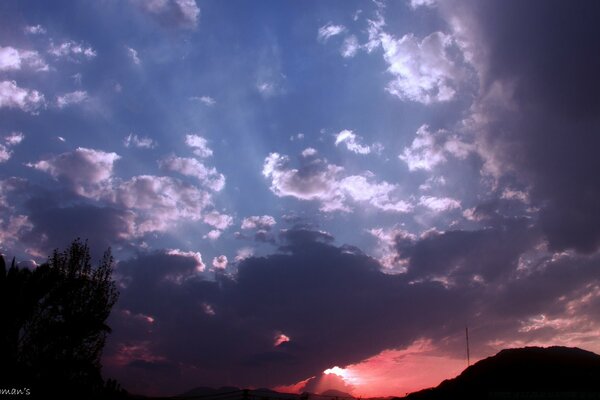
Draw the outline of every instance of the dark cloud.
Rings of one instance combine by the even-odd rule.
[[[319,376],[326,368],[358,362],[387,348],[406,345],[421,336],[425,327],[443,336],[448,329],[447,316],[468,308],[465,296],[452,292],[435,281],[409,285],[405,277],[384,274],[375,260],[348,246],[335,247],[330,236],[324,233],[299,229],[287,231],[282,235],[282,253],[242,261],[235,276],[216,274],[215,281],[202,280],[194,271],[195,262],[190,258],[159,253],[144,255],[118,265],[118,273],[124,285],[119,303],[119,309],[128,311],[115,314],[115,326],[108,358],[115,358],[119,351],[119,343],[146,343],[148,360],[158,359],[174,362],[181,368],[199,370],[193,381],[169,382],[171,390],[186,389],[185,385],[211,384],[220,385],[228,382],[228,375],[238,385],[268,386],[293,383],[311,376]],[[148,331],[140,335],[140,330],[128,328],[127,320],[141,315],[151,317],[154,322],[148,324]],[[117,369],[108,368],[127,384],[130,366],[122,365]],[[276,345],[276,338],[283,333],[291,340]],[[393,308],[394,318],[389,314]]]
[[[402,348],[423,337],[447,344],[447,350],[462,355],[463,343],[457,339],[467,322],[478,335],[476,349],[483,352],[490,341],[499,338],[524,336],[519,330],[527,319],[544,312],[568,318],[565,299],[576,300],[591,292],[587,285],[598,282],[597,259],[566,256],[560,260],[542,256],[526,267],[521,264],[528,251],[539,239],[539,234],[523,220],[509,220],[497,226],[475,231],[454,231],[430,234],[397,246],[408,265],[408,274],[384,275],[379,263],[351,246],[335,246],[331,235],[301,228],[284,231],[281,236],[280,252],[266,257],[253,257],[240,262],[236,275],[215,274],[215,280],[206,280],[197,273],[195,260],[191,257],[154,252],[119,264],[118,273],[123,285],[107,359],[124,358],[120,365],[108,363],[107,371],[125,384],[139,385],[150,379],[165,391],[172,393],[192,386],[228,384],[262,386],[294,383],[312,376],[320,376],[325,369],[359,362],[388,348]],[[138,360],[172,364],[172,374],[149,373],[145,378],[136,373],[131,379],[132,368],[142,366]],[[131,357],[124,349],[143,347]],[[283,333],[290,341],[276,342]],[[577,271],[576,277],[568,277],[569,271]],[[538,290],[541,282],[549,291]]]
[[[600,65],[600,26],[597,22],[600,17],[600,4],[595,2],[525,1],[510,0],[486,2],[456,2],[452,5],[441,4],[443,12],[451,17],[463,31],[463,38],[474,55],[483,79],[480,97],[475,109],[485,122],[477,131],[487,160],[501,171],[511,173],[530,186],[533,203],[541,207],[540,224],[553,248],[557,250],[572,248],[582,252],[591,252],[597,249],[600,241],[600,182],[597,178],[600,162],[597,152],[600,141],[600,81],[596,78]]]

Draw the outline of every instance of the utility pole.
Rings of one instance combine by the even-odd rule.
[[[469,337],[468,326],[465,327],[466,337],[466,346],[467,358],[468,368],[470,365],[470,354],[469,341]]]

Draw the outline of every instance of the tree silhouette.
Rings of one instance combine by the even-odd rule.
[[[91,398],[101,396],[106,387],[102,379],[100,359],[107,335],[110,331],[106,321],[119,295],[112,277],[113,258],[108,248],[97,267],[92,267],[88,244],[77,239],[64,251],[55,250],[46,263],[32,270],[18,267],[13,260],[9,269],[0,255],[0,382],[4,388],[29,388],[32,394],[47,396],[53,394],[61,396],[76,395]]]

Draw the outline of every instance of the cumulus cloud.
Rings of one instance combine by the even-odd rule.
[[[165,252],[169,255],[192,259],[195,261],[195,267],[196,271],[200,272],[204,271],[206,266],[202,260],[202,256],[200,252],[187,251],[183,251],[179,249],[170,249]]]
[[[62,95],[57,96],[56,103],[57,107],[61,109],[75,104],[79,104],[84,102],[88,100],[88,95],[86,91],[82,91],[78,90],[78,91],[69,92]]]
[[[190,100],[195,100],[199,101],[205,105],[208,106],[213,106],[216,104],[216,100],[213,98],[209,96],[203,95],[205,96],[196,96],[190,97]]]
[[[340,51],[341,55],[345,58],[351,58],[355,56],[358,51],[361,47],[356,36],[355,35],[351,35],[345,38]]]
[[[445,197],[425,196],[421,196],[419,200],[419,204],[435,212],[442,212],[461,208],[461,202],[453,198]]]
[[[460,159],[465,159],[469,154],[475,150],[474,146],[462,140],[459,136],[442,129],[433,132],[428,125],[423,125],[416,131],[416,136],[411,145],[405,148],[402,154],[398,157],[406,163],[410,171],[419,170],[431,170],[437,166],[447,161],[447,157],[450,155]]]
[[[27,112],[34,113],[45,106],[45,102],[44,95],[36,90],[23,88],[19,87],[15,81],[2,81],[0,84],[0,108],[4,107],[9,108],[17,108]]]
[[[20,70],[23,68],[29,68],[35,71],[48,71],[49,67],[37,51],[17,49],[9,46],[5,47],[0,47],[0,71],[13,71]]]
[[[90,60],[96,57],[97,55],[96,51],[90,46],[86,45],[83,43],[79,43],[69,40],[57,44],[51,41],[48,53],[57,58],[63,58],[72,61],[78,62],[82,60]]]
[[[149,137],[139,136],[136,134],[130,133],[123,141],[124,146],[128,148],[131,147],[146,149],[150,149],[154,148],[158,145],[154,140]]]
[[[195,186],[170,177],[146,175],[140,175],[118,184],[111,190],[111,202],[134,212],[136,216],[135,232],[137,236],[150,232],[165,231],[171,228],[180,221],[199,221],[203,215],[203,210],[211,204],[211,197],[209,193],[199,189]]]
[[[325,25],[319,28],[317,36],[319,40],[326,41],[330,38],[339,34],[343,33],[346,29],[343,25],[335,25],[330,22]]]
[[[228,264],[228,260],[226,256],[225,255],[221,255],[213,258],[212,262],[212,266],[216,269],[222,269],[220,270],[226,269]]]
[[[220,213],[216,211],[211,212],[206,214],[203,219],[205,223],[206,223],[221,231],[227,228],[233,224],[233,218],[229,215]]]
[[[242,386],[270,387],[305,380],[333,367],[357,363],[386,349],[410,347],[416,340],[427,340],[431,351],[438,346],[458,358],[463,356],[464,320],[478,332],[478,341],[470,349],[477,354],[493,351],[493,343],[510,333],[525,343],[539,339],[540,313],[543,309],[548,319],[569,318],[569,307],[577,307],[581,319],[577,328],[584,332],[594,325],[590,310],[584,311],[583,296],[599,298],[593,287],[598,284],[600,276],[593,266],[597,259],[585,259],[568,256],[544,259],[533,266],[523,266],[523,257],[540,236],[522,220],[513,220],[485,230],[436,232],[422,237],[399,235],[396,244],[397,257],[405,261],[406,272],[398,274],[385,274],[379,263],[351,246],[335,246],[330,235],[301,229],[288,230],[281,237],[281,252],[262,257],[240,257],[235,275],[219,274],[216,281],[206,281],[195,275],[195,261],[188,257],[177,260],[160,253],[144,255],[119,264],[119,272],[129,285],[122,290],[119,305],[135,314],[151,315],[157,324],[150,330],[117,329],[131,320],[118,320],[108,348],[108,356],[133,339],[148,341],[147,354],[166,361],[172,374],[158,373],[132,378],[134,356],[117,366],[110,367],[110,372],[125,384],[160,380],[160,386],[178,393],[193,385],[200,373],[205,382],[218,382],[231,375]],[[281,333],[289,339],[274,346],[274,341]],[[556,327],[548,336],[560,335],[562,328]],[[179,344],[192,342],[199,344],[192,349]],[[541,281],[548,290],[534,290]],[[391,306],[397,318],[388,318]],[[304,316],[312,321],[309,327]]]
[[[212,156],[213,152],[208,146],[208,141],[204,137],[194,134],[189,134],[185,136],[185,141],[188,146],[193,149],[193,153],[199,157],[206,158]]]
[[[398,187],[386,182],[373,182],[373,173],[367,172],[363,175],[355,175],[343,176],[344,168],[331,164],[313,156],[300,158],[301,165],[298,169],[290,167],[290,159],[286,156],[275,153],[271,153],[265,160],[263,167],[263,175],[271,181],[271,191],[279,197],[291,196],[301,200],[311,200],[320,202],[320,209],[325,212],[340,211],[348,211],[352,208],[348,203],[353,201],[368,204],[384,211],[407,212],[411,210],[412,206],[404,200],[396,199],[393,193],[397,191]]]
[[[600,84],[596,77],[600,62],[600,46],[595,38],[599,33],[596,21],[600,16],[596,8],[581,4],[574,6],[557,1],[545,2],[510,2],[494,1],[484,4],[454,1],[447,4],[440,2],[437,9],[449,23],[464,52],[479,74],[480,92],[466,121],[467,127],[474,132],[478,150],[485,163],[484,173],[493,175],[495,179],[516,179],[522,186],[530,188],[529,195],[532,205],[540,206],[539,221],[553,248],[593,252],[600,246],[600,205],[595,199],[600,198],[600,185],[594,171],[600,170],[600,159],[597,155],[598,142],[596,133],[600,128],[598,117]],[[559,23],[560,31],[554,28]]]
[[[461,77],[461,72],[452,54],[451,49],[456,46],[451,36],[440,32],[435,32],[420,40],[412,34],[407,34],[398,39],[386,33],[382,33],[380,37],[382,47],[384,51],[384,58],[389,66],[388,71],[395,77],[386,88],[389,93],[402,99],[427,104],[452,100],[455,96]]]
[[[260,216],[252,216],[244,218],[241,225],[241,229],[246,230],[254,229],[265,230],[270,230],[276,223],[275,218],[269,215],[264,215]]]
[[[159,161],[159,165],[163,170],[176,172],[181,174],[181,175],[194,177],[207,187],[215,191],[221,191],[225,185],[225,177],[214,168],[208,168],[200,161],[194,158],[190,158],[171,156]]]
[[[138,52],[134,48],[126,46],[127,53],[133,63],[137,65],[141,64],[141,61],[138,55]]]
[[[42,35],[47,33],[46,29],[42,26],[38,24],[39,25],[28,25],[24,27],[24,32],[27,34],[38,35]]]
[[[0,143],[0,163],[6,162],[11,158],[12,154],[12,148],[20,143],[26,137],[20,132],[14,132],[4,137],[4,143]]]
[[[351,130],[341,130],[336,136],[335,141],[335,145],[344,144],[348,150],[357,154],[368,154],[372,152],[378,152],[382,150],[382,145],[378,143],[374,144],[370,146],[361,144],[362,139]]]
[[[196,28],[200,15],[200,9],[194,0],[132,0],[139,8],[151,15],[155,16],[159,22],[165,25],[172,25],[184,28]]]
[[[114,163],[121,157],[115,153],[81,147],[71,152],[63,153],[59,155],[33,163],[28,164],[28,166],[47,173],[56,179],[64,181],[78,194],[86,196],[93,196],[97,195],[96,189],[104,183],[107,183],[113,175],[113,171]]]

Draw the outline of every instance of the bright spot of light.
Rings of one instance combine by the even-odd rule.
[[[275,335],[274,342],[274,347],[280,346],[282,344],[290,341],[291,339],[291,338],[283,333],[279,333]]]

